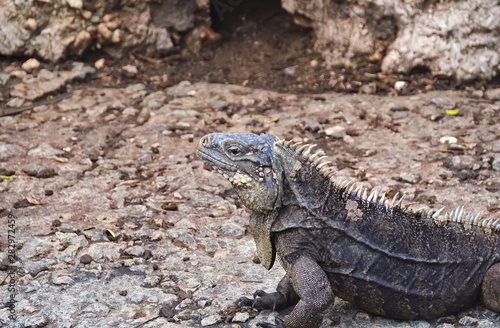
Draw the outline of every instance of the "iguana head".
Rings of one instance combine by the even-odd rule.
[[[273,168],[276,155],[274,144],[279,139],[269,134],[258,135],[250,133],[237,134],[221,133],[214,133],[202,137],[198,146],[198,155],[207,163],[231,182],[239,197],[246,207],[256,212],[265,213],[274,210],[279,202],[280,189],[278,184],[279,178]]]

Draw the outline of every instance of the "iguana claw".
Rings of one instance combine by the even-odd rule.
[[[286,299],[282,294],[278,292],[272,293],[267,293],[261,290],[257,290],[254,294],[254,299],[250,299],[246,297],[242,297],[237,300],[236,303],[237,306],[250,306],[254,309],[259,309],[257,310],[266,309],[270,309],[274,311],[277,309],[282,309],[286,307],[287,303]]]

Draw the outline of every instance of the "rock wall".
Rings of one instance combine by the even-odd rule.
[[[355,66],[366,60],[380,60],[383,72],[408,72],[417,67],[426,67],[434,73],[453,75],[460,80],[479,78],[490,79],[500,72],[500,3],[495,0],[470,0],[464,1],[440,0],[420,0],[414,1],[396,0],[333,1],[329,0],[282,0],[283,9],[295,15],[297,22],[312,27],[317,37],[316,46],[330,65]]]
[[[138,49],[142,55],[167,54],[174,46],[173,39],[180,39],[179,33],[184,33],[194,28],[198,24],[202,26],[209,23],[197,21],[195,13],[197,10],[208,11],[208,2],[192,0],[166,0],[162,1],[146,0],[37,0],[6,0],[0,2],[0,55],[11,55],[36,56],[43,59],[54,62],[70,55],[80,56],[88,49],[103,50],[115,57],[120,57]]]

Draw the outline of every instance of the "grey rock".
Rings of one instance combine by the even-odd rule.
[[[459,323],[460,325],[465,326],[476,326],[478,323],[478,319],[470,317],[471,316],[465,316],[461,318],[460,317]]]
[[[106,304],[99,302],[95,302],[85,307],[80,313],[80,315],[89,313],[101,316],[108,315],[109,311],[110,313],[110,309]]]
[[[224,235],[241,236],[245,235],[245,228],[242,226],[235,223],[229,222],[228,223],[224,223],[219,229],[220,233]]]
[[[143,293],[134,293],[134,294],[129,297],[129,298],[132,303],[139,304],[143,303],[145,301],[146,297]]]
[[[94,243],[85,248],[84,252],[90,256],[94,261],[98,261],[104,259],[108,261],[112,261],[117,260],[120,256],[120,251],[121,245],[116,243],[107,242],[105,243]]]
[[[125,254],[137,257],[141,257],[143,256],[145,251],[144,247],[140,246],[133,246],[124,250],[124,252]]]
[[[249,320],[250,316],[248,312],[237,312],[234,316],[232,320],[232,322],[247,322]]]
[[[24,323],[25,327],[44,327],[48,325],[49,321],[49,319],[45,316],[43,314],[39,314],[34,316],[33,316],[26,319]]]
[[[423,0],[410,3],[403,0],[385,0],[374,2],[319,1],[316,6],[305,0],[282,0],[282,8],[295,15],[303,25],[313,28],[317,37],[315,46],[330,65],[355,66],[361,57],[373,60],[382,60],[381,69],[385,72],[408,72],[415,67],[426,66],[433,72],[440,72],[450,76],[454,75],[460,80],[479,78],[490,79],[500,72],[500,8],[495,1],[434,1],[422,7]],[[454,37],[450,38],[448,33],[453,33]]]
[[[69,285],[74,283],[74,281],[73,279],[68,272],[64,271],[61,271],[57,270],[59,271],[54,271],[51,276],[52,278],[52,283],[56,285]]]
[[[19,156],[23,154],[24,154],[24,149],[20,146],[3,142],[0,141],[0,161],[5,161],[11,157],[15,156]]]
[[[493,161],[491,165],[492,169],[496,171],[500,171],[500,154],[495,154]]]
[[[500,88],[496,88],[494,89],[490,89],[486,90],[485,95],[485,96],[487,99],[496,100],[500,100]]]
[[[412,184],[414,184],[418,183],[421,179],[421,177],[417,174],[407,173],[403,173],[398,176],[399,180]]]
[[[204,318],[201,321],[201,325],[204,326],[209,326],[214,325],[223,321],[220,315],[211,315],[211,316]]]
[[[64,153],[62,150],[56,149],[49,144],[45,142],[44,142],[39,145],[39,146],[28,151],[28,155],[31,156],[42,158],[47,158],[52,159],[53,157],[62,155]]]

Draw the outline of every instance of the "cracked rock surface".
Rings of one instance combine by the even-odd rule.
[[[254,243],[248,231],[248,211],[242,207],[228,181],[207,169],[196,155],[195,146],[201,136],[211,132],[264,132],[319,144],[337,165],[339,178],[351,178],[363,185],[384,192],[406,192],[408,202],[417,202],[434,208],[464,205],[468,210],[481,212],[493,218],[499,218],[500,172],[500,101],[470,98],[466,92],[436,91],[413,96],[393,97],[330,94],[314,95],[283,94],[231,85],[183,82],[170,88],[153,90],[140,83],[117,88],[75,87],[65,99],[41,105],[17,115],[0,117],[0,191],[1,245],[0,298],[7,301],[9,293],[5,280],[10,269],[16,273],[16,320],[12,321],[6,308],[0,309],[0,318],[6,327],[255,327],[259,321],[274,322],[274,317],[288,312],[253,311],[249,308],[237,308],[233,302],[242,295],[251,296],[256,289],[273,291],[284,272],[278,265],[268,272],[258,263]],[[499,315],[479,306],[454,316],[427,321],[397,321],[369,315],[346,302],[339,300],[325,314],[323,327],[443,327],[475,321],[478,327],[500,326]],[[7,213],[16,216],[17,263],[7,263]]]

